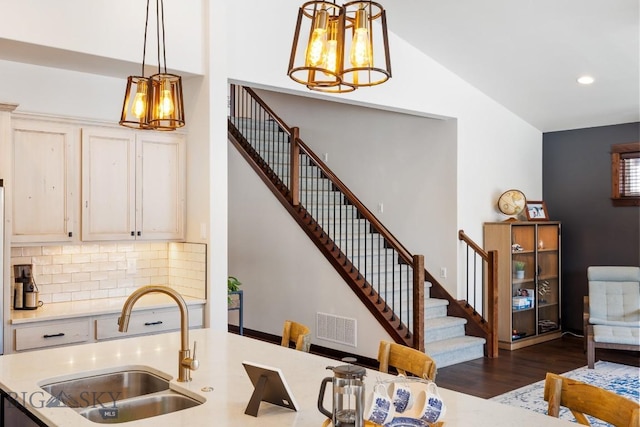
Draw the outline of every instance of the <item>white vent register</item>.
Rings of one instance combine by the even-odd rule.
[[[348,318],[325,313],[318,312],[317,315],[316,330],[317,338],[326,340],[355,347],[357,346],[357,323],[356,319]]]

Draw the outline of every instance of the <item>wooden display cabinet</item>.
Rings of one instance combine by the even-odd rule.
[[[560,255],[561,241],[561,226],[559,222],[548,221],[524,222],[484,223],[484,250],[498,250],[498,315],[499,323],[498,328],[499,348],[512,350],[556,338],[561,336],[561,311],[560,307],[561,283],[561,259]],[[515,269],[518,264],[524,264],[524,273],[518,273]]]

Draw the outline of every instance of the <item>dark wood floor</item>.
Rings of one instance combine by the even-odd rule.
[[[489,359],[485,358],[438,369],[436,383],[441,387],[485,398],[493,397],[535,382],[544,379],[547,371],[560,374],[587,365],[586,355],[583,351],[583,338],[565,334],[562,338],[513,351],[500,350],[498,358]],[[632,352],[596,349],[596,360],[603,360],[635,366],[640,366],[640,357],[638,352]]]

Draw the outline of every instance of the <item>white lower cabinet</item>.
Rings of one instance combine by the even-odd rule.
[[[119,315],[111,315],[98,318],[95,323],[96,331],[96,338],[98,341],[102,340],[127,337],[127,336],[144,335],[178,330],[180,329],[181,321],[179,310],[171,309],[164,309],[160,310],[152,310],[141,312],[133,312],[130,317],[128,329],[126,333],[119,332],[118,327],[118,323]],[[189,328],[199,328],[203,326],[203,307],[193,307],[189,309]]]
[[[63,320],[44,320],[15,325],[11,325],[13,332],[13,344],[10,352],[17,352],[52,347],[122,338],[133,336],[179,331],[181,323],[179,307],[166,307],[168,308],[135,310],[131,316],[128,330],[125,334],[118,331],[118,320],[120,313],[116,313],[81,317]],[[202,328],[204,324],[204,308],[202,304],[189,305],[189,329]]]
[[[90,327],[90,323],[89,319],[79,319],[71,321],[52,321],[41,324],[16,328],[14,337],[15,343],[14,347],[16,351],[31,350],[48,347],[65,345],[91,341]]]

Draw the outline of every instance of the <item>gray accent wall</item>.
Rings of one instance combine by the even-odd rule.
[[[616,125],[546,133],[543,136],[543,194],[551,219],[562,221],[562,318],[563,330],[582,332],[583,296],[588,294],[587,267],[593,265],[640,265],[640,207],[614,207],[611,202],[611,180],[610,147],[615,144],[640,141],[640,122]]]

